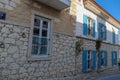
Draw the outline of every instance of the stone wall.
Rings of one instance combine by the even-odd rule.
[[[75,37],[64,34],[58,33],[52,33],[52,51],[50,60],[39,60],[35,61],[31,60],[28,60],[28,54],[31,54],[29,53],[28,52],[28,45],[29,33],[30,29],[27,27],[22,26],[18,25],[11,24],[5,23],[0,23],[0,43],[2,43],[6,46],[0,48],[0,80],[39,80],[52,79],[56,78],[60,79],[62,78],[75,76],[75,74],[80,75],[82,75],[83,74],[81,70],[82,59],[81,54],[76,57],[76,63],[77,65],[75,67],[75,43],[78,39],[76,38]],[[78,38],[81,39],[84,41],[84,49],[95,49],[95,43],[94,41],[81,38]],[[110,46],[102,48],[106,50],[110,50],[110,51],[114,49],[114,46],[108,44],[104,44],[101,46]],[[117,48],[116,49],[117,51]]]
[[[11,24],[5,23],[0,23],[0,43],[4,43],[2,44],[6,46],[0,48],[0,80],[43,80],[51,78],[59,78],[63,77],[72,76],[74,75],[75,67],[74,68],[75,64],[74,59],[75,59],[74,55],[75,53],[74,48],[75,38],[67,35],[58,34],[56,33],[52,33],[52,48],[51,59],[47,61],[45,60],[39,60],[35,61],[31,60],[28,60],[28,53],[29,55],[28,51],[29,31],[31,30],[27,27],[22,26],[18,25]],[[24,37],[23,35],[24,33]]]
[[[108,58],[107,62],[108,60],[107,68],[113,68],[112,65],[112,61],[111,63],[112,54],[111,56],[112,51],[117,51],[118,55],[119,58],[119,49],[117,45],[114,45],[104,42],[101,44],[101,46],[100,50],[107,51],[108,55]],[[80,37],[76,39],[77,41],[80,40],[84,43],[83,44],[81,47],[83,47],[84,50],[96,50],[95,44],[96,46],[96,41],[94,40]],[[82,51],[80,54],[76,56],[76,66],[77,74],[81,74],[82,70]],[[102,70],[101,68],[101,71],[105,69],[104,67]]]
[[[20,0],[0,0],[0,8],[8,9],[9,10],[13,10],[17,5],[18,4],[20,3]]]
[[[7,14],[6,21],[0,21],[0,45],[1,43],[0,47],[0,80],[51,80],[49,79],[54,80],[64,80],[64,78],[68,78],[65,80],[73,80],[73,76],[78,75],[82,75],[82,77],[85,77],[86,75],[90,75],[90,73],[86,74],[83,75],[82,70],[82,55],[81,53],[75,57],[75,42],[80,39],[83,40],[84,44],[83,45],[84,49],[91,50],[95,50],[95,41],[93,40],[88,39],[84,38],[77,38],[74,36],[75,22],[75,17],[76,11],[75,13],[76,6],[72,2],[73,7],[71,8],[73,12],[70,13],[74,15],[69,15],[69,9],[66,9],[62,11],[58,11],[54,9],[43,4],[39,3],[38,3],[36,7],[33,3],[29,3],[28,0],[1,0],[0,3],[0,9],[1,11],[5,11]],[[52,35],[51,43],[52,42],[51,48],[52,50],[50,54],[50,60],[29,60],[28,53],[29,38],[31,23],[32,23],[31,18],[32,14],[32,10],[34,10],[41,14],[44,14],[53,18]],[[119,49],[114,45],[103,43],[102,46],[101,50],[108,50],[109,56],[109,65],[111,68],[111,51],[113,50],[117,51]],[[33,0],[36,5],[37,2]],[[8,23],[7,21],[13,21]],[[5,6],[10,6],[6,8]],[[77,1],[75,0],[74,0],[72,1]]]
[[[74,35],[75,25],[76,22],[75,15],[72,15],[72,13],[70,13],[70,9],[69,8],[61,10],[62,11],[59,11],[46,5],[39,2],[39,0],[0,0],[0,11],[4,12],[6,13],[6,17],[5,21],[10,23],[19,25],[31,27],[32,22],[33,23],[32,19],[34,15],[43,16],[44,17],[48,18],[52,20],[52,31],[57,32],[65,33],[70,35]],[[33,13],[33,12],[37,12],[34,14]],[[41,15],[42,14],[44,15]]]

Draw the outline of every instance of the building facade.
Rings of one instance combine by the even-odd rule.
[[[97,4],[93,1],[89,0],[51,0],[51,3],[47,0],[2,0],[0,3],[0,60],[0,80],[74,80],[78,74],[79,76],[79,80],[82,79],[87,80],[85,76],[92,74],[88,72],[94,72],[96,69],[97,58],[96,53],[97,55],[96,46],[96,40],[102,40],[98,58],[98,64],[99,71],[113,70],[117,70],[118,54],[119,49],[117,45],[118,41],[118,29],[120,26],[119,22],[104,10]],[[76,47],[81,51],[78,53],[76,53]],[[78,41],[81,46],[76,46]]]

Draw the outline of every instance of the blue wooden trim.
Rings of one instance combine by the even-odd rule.
[[[111,63],[112,61],[112,66],[114,66],[113,57],[113,50],[111,54],[112,58],[111,61],[112,59]]]
[[[116,66],[118,63],[118,56],[117,51],[115,55],[116,61]]]
[[[105,26],[105,40],[107,40],[107,26]]]
[[[82,72],[86,72],[87,70],[87,53],[88,51],[87,50],[83,50],[82,57]]]
[[[98,68],[101,68],[101,57],[102,53],[101,55],[102,51],[99,51],[98,58]]]
[[[108,54],[106,50],[105,52],[105,58],[106,56],[105,62],[106,62],[105,66],[109,65],[108,64]]]
[[[102,24],[100,23],[98,23],[98,39],[101,39],[101,34]]]
[[[85,15],[83,15],[83,35],[85,35],[85,37],[88,33],[88,27],[87,23],[88,17]]]
[[[95,71],[96,67],[96,51],[94,49],[93,54],[93,68]]]
[[[116,40],[115,36],[115,32],[113,31],[112,33],[113,37],[112,35],[113,39],[113,44],[115,44],[115,40]]]
[[[96,28],[95,25],[95,20],[93,20],[93,35],[94,39],[96,35],[95,28]]]

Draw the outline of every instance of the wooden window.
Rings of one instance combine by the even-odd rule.
[[[37,16],[35,16],[34,21],[33,35],[32,38],[32,49],[31,54],[34,55],[48,55],[49,54],[50,42],[50,24],[51,24],[49,19]]]
[[[91,36],[93,35],[93,19],[92,19],[88,17],[88,35]]]
[[[87,64],[88,62],[87,67],[88,69],[92,69],[93,64],[92,61],[93,63],[92,56],[92,51],[88,50],[87,57]]]

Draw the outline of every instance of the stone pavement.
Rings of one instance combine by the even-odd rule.
[[[105,76],[95,80],[120,80],[120,71],[116,72],[115,72]]]
[[[74,76],[68,77],[59,78],[49,79],[44,79],[47,80],[120,80],[120,71],[116,70],[112,71],[107,70],[109,71],[105,71],[104,73],[104,71],[99,73],[95,72],[93,73],[92,71],[89,75],[89,72],[87,75],[87,73],[79,75],[72,77]]]

